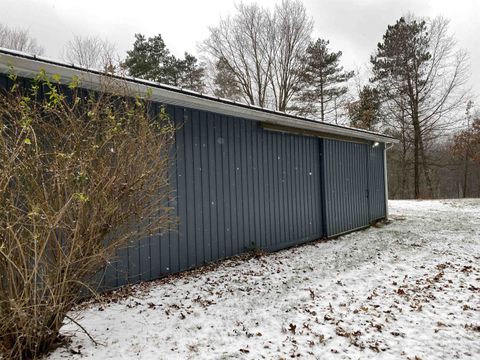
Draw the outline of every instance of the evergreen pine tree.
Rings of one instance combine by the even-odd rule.
[[[342,51],[332,52],[328,49],[329,40],[318,39],[309,45],[305,59],[305,65],[301,75],[303,89],[297,99],[298,106],[295,110],[302,115],[319,115],[322,122],[327,120],[327,115],[335,110],[337,99],[346,93],[348,89],[343,84],[354,76],[354,71],[344,71],[343,66],[339,66]]]
[[[180,71],[180,86],[186,88],[199,92],[204,91],[205,86],[204,84],[205,68],[197,63],[199,62],[196,57],[186,52],[185,52],[183,60],[179,60],[177,67]]]
[[[177,58],[169,52],[160,34],[148,39],[143,34],[136,34],[132,50],[127,51],[127,57],[123,64],[131,76],[137,77],[170,85],[181,87],[200,92],[204,90],[204,76],[205,70],[202,66],[198,64],[198,60],[192,55],[185,52],[184,59]]]
[[[165,82],[167,76],[165,69],[171,55],[164,42],[160,34],[148,39],[143,34],[135,34],[135,40],[132,50],[127,51],[127,56],[124,62],[124,65],[127,69],[129,74],[132,76],[159,82]]]
[[[350,126],[367,130],[376,130],[376,126],[380,120],[380,107],[381,101],[379,92],[376,88],[365,85],[360,91],[358,100],[350,103],[347,105],[348,115],[350,119]]]
[[[221,59],[216,62],[215,66],[214,85],[214,94],[219,97],[234,100],[238,100],[241,96],[241,90],[236,79],[235,75],[228,66],[228,63],[223,59]]]
[[[422,20],[408,19],[402,17],[393,25],[389,25],[383,37],[383,42],[378,43],[375,55],[371,57],[374,76],[372,80],[381,91],[385,98],[395,104],[403,104],[398,111],[405,111],[409,114],[408,119],[408,124],[413,130],[412,139],[413,137],[414,198],[420,198],[420,170],[423,165],[427,185],[431,194],[433,190],[426,162],[424,149],[424,134],[426,129],[422,129],[421,108],[431,100],[428,95],[429,89],[425,86],[431,74],[435,74],[434,69],[431,64],[432,60],[430,37],[426,22]],[[401,103],[399,99],[407,99]]]

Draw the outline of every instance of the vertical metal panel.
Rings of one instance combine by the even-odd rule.
[[[122,286],[129,283],[129,264],[128,247],[121,249],[117,252],[117,259],[115,260],[116,274],[116,286]],[[110,281],[106,279],[105,283],[109,283]]]
[[[368,176],[367,172],[368,152],[368,145],[359,143],[325,139],[323,147],[324,174],[325,182],[325,203],[327,235],[331,236],[369,225],[368,202]]]
[[[254,239],[252,244],[249,244],[254,248],[258,246],[261,241],[261,236],[262,227],[261,223],[260,206],[260,194],[259,173],[260,171],[258,161],[258,139],[257,134],[254,130],[254,128],[257,124],[253,122],[247,121],[248,127],[247,133],[252,135],[250,138],[251,142],[250,155],[253,168],[252,169],[252,192],[251,194],[253,203],[252,204],[253,208],[252,215],[254,223]]]
[[[137,282],[141,280],[140,256],[140,245],[139,241],[132,240],[127,248],[128,252],[128,282],[133,283]]]
[[[210,113],[207,113],[207,125],[206,123],[208,137],[207,146],[208,153],[209,181],[209,203],[210,215],[211,251],[211,256],[210,261],[219,258],[218,249],[218,233],[217,220],[218,214],[217,187],[216,164],[215,150],[217,141],[215,135],[216,127],[214,114]]]
[[[301,199],[301,197],[306,188],[305,178],[306,170],[306,164],[305,160],[304,155],[303,141],[299,140],[299,151],[298,156],[300,164],[300,174],[299,172],[300,182],[299,195]],[[304,201],[300,201],[301,213],[300,223],[302,228],[302,232],[301,237],[305,237],[307,233],[307,214],[305,205],[308,201],[306,198]]]
[[[140,280],[148,280],[152,278],[151,269],[151,252],[152,254],[150,243],[150,236],[147,236],[139,240],[138,244],[139,258],[139,274]]]
[[[233,161],[231,162],[232,168],[232,213],[231,211],[232,219],[232,254],[238,253],[240,246],[241,248],[240,242],[243,242],[243,235],[244,225],[243,221],[244,217],[243,209],[242,186],[242,175],[241,142],[241,121],[236,121],[230,117],[229,120],[232,126],[232,135],[229,143],[230,143],[231,154]]]
[[[115,261],[114,261],[107,264],[102,275],[103,275],[103,280],[101,286],[102,289],[111,289],[117,287],[117,270]]]
[[[270,245],[273,246],[276,244],[280,234],[279,224],[278,203],[278,196],[277,187],[278,177],[276,151],[276,144],[277,134],[268,134],[269,143],[268,141],[269,148],[268,148],[270,168],[269,180],[270,186],[270,220],[272,235],[271,233]]]
[[[321,219],[322,219],[320,225],[318,226],[322,229],[321,233],[322,232],[326,237],[328,233],[327,210],[326,195],[327,179],[325,175],[325,140],[321,138],[319,142],[320,156],[320,177],[321,181],[320,192],[320,206],[319,210]]]
[[[266,233],[266,237],[265,248],[271,245],[273,241],[274,237],[273,225],[272,220],[273,218],[272,213],[273,209],[272,198],[272,171],[273,165],[271,160],[271,156],[270,152],[271,148],[271,134],[266,133],[262,140],[263,145],[265,177],[264,181],[265,187],[265,211]]]
[[[265,180],[267,185],[267,199],[266,203],[268,204],[266,218],[268,229],[268,239],[265,247],[272,246],[275,238],[274,214],[273,191],[273,176],[274,162],[272,158],[272,140],[273,134],[269,133],[265,133],[265,145],[264,149],[265,153],[264,164],[266,165],[266,169],[267,175]]]
[[[233,247],[232,229],[232,215],[233,205],[235,205],[235,197],[234,160],[233,123],[228,116],[222,116],[222,127],[224,138],[224,158],[223,156],[224,183],[225,214],[225,234],[226,249],[225,256],[233,256],[232,246]],[[237,221],[234,218],[233,221]]]
[[[186,224],[185,243],[187,251],[187,260],[185,268],[181,270],[193,267],[197,262],[197,251],[196,253],[197,242],[196,238],[201,234],[196,233],[195,219],[195,191],[194,187],[195,183],[194,178],[195,169],[193,161],[194,153],[193,140],[194,129],[191,109],[185,108],[184,111],[184,123],[185,171],[185,182],[186,190],[185,195],[186,205],[186,218],[181,218]],[[179,253],[182,259],[182,252]]]
[[[172,257],[178,256],[178,268],[172,267],[172,271],[179,271],[188,268],[189,254],[188,249],[187,238],[190,240],[194,238],[188,238],[188,224],[189,220],[187,210],[189,204],[187,204],[187,187],[186,183],[187,179],[186,168],[187,170],[186,161],[188,150],[186,143],[189,142],[189,137],[184,134],[189,130],[186,127],[187,123],[185,120],[183,108],[175,107],[175,123],[178,127],[175,138],[177,170],[177,187],[176,191],[178,211],[178,216],[181,221],[179,221],[178,234],[177,254],[172,253]]]
[[[268,238],[269,238],[267,218],[268,205],[267,200],[267,175],[265,160],[265,151],[264,151],[266,144],[265,140],[260,131],[255,131],[257,138],[257,148],[258,152],[257,156],[258,160],[258,166],[259,174],[258,172],[259,194],[259,204],[260,208],[259,217],[259,221],[261,225],[261,237],[260,241],[256,245],[259,247],[266,247]],[[259,127],[258,123],[254,123],[255,127]]]
[[[210,239],[204,239],[203,234],[204,223],[203,216],[203,201],[202,194],[203,190],[202,181],[202,175],[201,152],[202,150],[200,140],[200,127],[201,125],[199,111],[195,110],[192,110],[192,132],[193,170],[193,183],[194,205],[194,222],[195,226],[194,230],[195,234],[195,261],[192,262],[193,266],[204,263],[205,259],[204,250]]]
[[[149,273],[147,279],[157,278],[161,276],[162,273],[161,268],[161,248],[160,250],[161,242],[158,234],[153,234],[148,236],[148,240],[149,252],[148,256],[149,262]],[[160,112],[160,105],[157,103],[152,103],[151,106],[151,113],[154,118],[157,118]],[[168,205],[168,203],[165,204]]]
[[[168,234],[164,234],[160,237],[161,265],[162,274],[168,274],[176,271],[180,268],[179,257],[179,224],[173,225]],[[169,206],[175,208],[175,215],[179,218],[178,191],[178,184],[179,174],[178,170],[179,162],[179,158],[182,159],[178,154],[177,146],[173,146],[170,152],[171,163],[170,178],[170,184],[172,188],[172,193],[169,200]],[[183,118],[180,120],[176,120],[175,108],[171,106],[166,107],[166,111],[174,126],[177,127],[183,126]]]
[[[0,89],[6,90],[7,88],[8,78],[4,74],[0,74]]]
[[[203,229],[203,237],[204,241],[203,245],[204,255],[204,261],[208,262],[212,260],[212,241],[210,213],[211,207],[211,203],[210,199],[213,198],[210,193],[211,189],[210,182],[210,177],[209,150],[207,113],[203,112],[200,112],[199,127],[200,125],[200,157],[201,162],[200,166],[201,170],[201,187],[199,191],[201,195],[201,213]]]
[[[303,182],[304,176],[302,176],[304,170],[303,159],[301,148],[301,138],[295,138],[294,151],[293,151],[296,164],[296,172],[295,177],[296,189],[295,200],[296,198],[297,216],[296,221],[298,225],[299,232],[296,234],[300,238],[304,238],[306,231],[305,222],[305,218],[302,195],[302,190],[305,189]]]
[[[281,145],[281,141],[284,134],[275,134],[273,137],[274,143],[273,154],[275,167],[274,180],[275,192],[274,196],[276,213],[275,214],[275,229],[277,230],[277,234],[275,240],[275,245],[282,243],[284,239],[283,214],[283,205],[282,207],[283,199],[281,185],[282,180],[281,176],[282,166],[281,155],[280,151]]]
[[[224,180],[224,173],[229,170],[224,170],[223,163],[223,159],[225,151],[225,140],[223,137],[222,121],[221,116],[216,114],[215,117],[215,142],[216,164],[217,195],[217,214],[216,212],[217,220],[218,242],[218,258],[223,258],[226,256],[225,252],[226,244],[225,221],[225,217],[224,186],[223,184]]]
[[[312,232],[317,233],[323,233],[322,219],[321,210],[322,205],[321,196],[321,192],[320,188],[322,185],[321,169],[320,162],[320,144],[318,139],[311,138],[309,143],[315,142],[314,146],[317,148],[316,154],[311,161],[315,161],[315,166],[311,165],[311,171],[310,180],[312,188],[312,193],[310,197],[311,204],[312,210]],[[318,181],[319,186],[315,185]]]
[[[384,218],[386,214],[385,187],[384,170],[384,143],[374,147],[369,146],[368,172],[369,178],[368,177],[369,189],[369,199],[370,221],[373,221]]]
[[[293,205],[291,189],[291,185],[292,181],[291,172],[292,166],[291,162],[291,158],[289,149],[291,149],[291,136],[286,134],[284,144],[282,151],[283,156],[285,165],[285,184],[284,191],[286,195],[286,199],[285,203],[286,209],[286,220],[285,218],[286,226],[286,239],[294,239],[295,235],[293,231]]]
[[[312,138],[307,138],[307,147],[306,151],[307,165],[307,171],[306,176],[308,187],[310,190],[310,195],[307,202],[308,223],[307,225],[310,232],[314,231],[315,213],[315,207],[313,203],[315,199],[313,196],[316,188],[313,183],[315,170],[317,166],[318,161],[313,159],[315,159],[314,155],[310,150],[311,142]],[[318,177],[315,177],[315,181],[317,181]],[[315,141],[319,141],[316,138]]]
[[[243,239],[243,247],[240,251],[244,251],[252,247],[256,242],[256,227],[255,214],[254,199],[253,195],[254,191],[254,176],[255,166],[252,153],[253,146],[253,142],[252,140],[254,136],[252,132],[252,121],[242,120],[242,136],[246,139],[242,143],[244,144],[242,154],[244,155],[243,162],[243,172],[242,183],[245,196],[247,200],[244,206],[244,212],[247,216],[247,228],[245,228],[245,235]]]
[[[285,163],[284,165],[285,160],[283,152],[283,148],[284,144],[285,134],[280,134],[282,135],[276,137],[278,141],[277,145],[278,173],[277,180],[278,178],[278,195],[279,207],[280,237],[280,242],[282,243],[287,241],[286,236],[286,209],[287,207],[285,203]]]
[[[275,239],[274,244],[276,245],[282,242],[282,238],[284,233],[282,226],[283,221],[281,192],[280,188],[281,176],[281,158],[279,152],[279,143],[283,135],[284,134],[273,134],[272,137],[273,142],[272,151],[272,155],[274,167],[273,180],[274,192],[273,196],[274,204],[274,217]]]
[[[295,238],[302,238],[302,233],[303,227],[301,223],[301,210],[300,188],[300,164],[298,158],[299,151],[298,149],[299,137],[292,137],[293,142],[291,151],[293,160],[292,160],[294,175],[294,179],[293,183],[294,187],[293,199],[294,201],[294,212],[295,216],[294,221],[296,230],[295,234]]]
[[[231,119],[234,125],[235,137],[234,135],[235,145],[235,164],[234,168],[236,185],[236,194],[235,201],[236,215],[234,215],[236,221],[235,225],[236,237],[234,253],[238,253],[244,251],[245,243],[244,243],[247,238],[245,234],[249,231],[246,226],[248,223],[247,202],[246,191],[246,168],[244,167],[245,163],[245,121],[242,119]]]

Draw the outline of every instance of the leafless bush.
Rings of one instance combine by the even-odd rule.
[[[28,87],[21,88],[16,86],[0,95],[0,351],[6,359],[21,359],[34,358],[48,351],[57,343],[62,322],[87,288],[93,290],[92,279],[115,254],[116,250],[134,239],[166,230],[172,223],[171,209],[167,206],[170,195],[168,180],[169,156],[174,129],[163,111],[153,119],[146,100],[130,96],[121,85],[93,93],[79,90],[76,78],[62,89],[42,72]]]

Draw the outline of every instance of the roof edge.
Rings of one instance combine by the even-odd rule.
[[[95,90],[100,89],[102,78],[106,76],[115,81],[126,82],[131,90],[142,95],[149,94],[152,100],[168,104],[195,108],[227,115],[246,118],[271,124],[287,126],[295,128],[333,134],[347,138],[389,143],[398,143],[398,140],[390,136],[375,132],[327,123],[319,122],[315,120],[247,104],[203,94],[193,91],[137,78],[106,74],[98,70],[85,68],[72,64],[63,63],[58,61],[21,52],[0,48],[0,72],[7,73],[13,68],[17,75],[30,78],[35,76],[39,71],[43,70],[50,75],[60,75],[62,83],[67,83],[75,76],[80,78],[82,86]]]

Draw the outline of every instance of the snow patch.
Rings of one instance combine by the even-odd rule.
[[[214,270],[201,271],[164,281],[133,287],[131,296],[108,303],[95,303],[72,313],[101,345],[96,346],[72,323],[65,323],[61,333],[72,337],[71,347],[57,349],[48,359],[264,359],[297,357],[317,359],[399,359],[431,359],[478,358],[480,350],[480,199],[435,201],[390,201],[391,223],[343,236],[331,241],[315,243],[243,261],[227,260]]]

